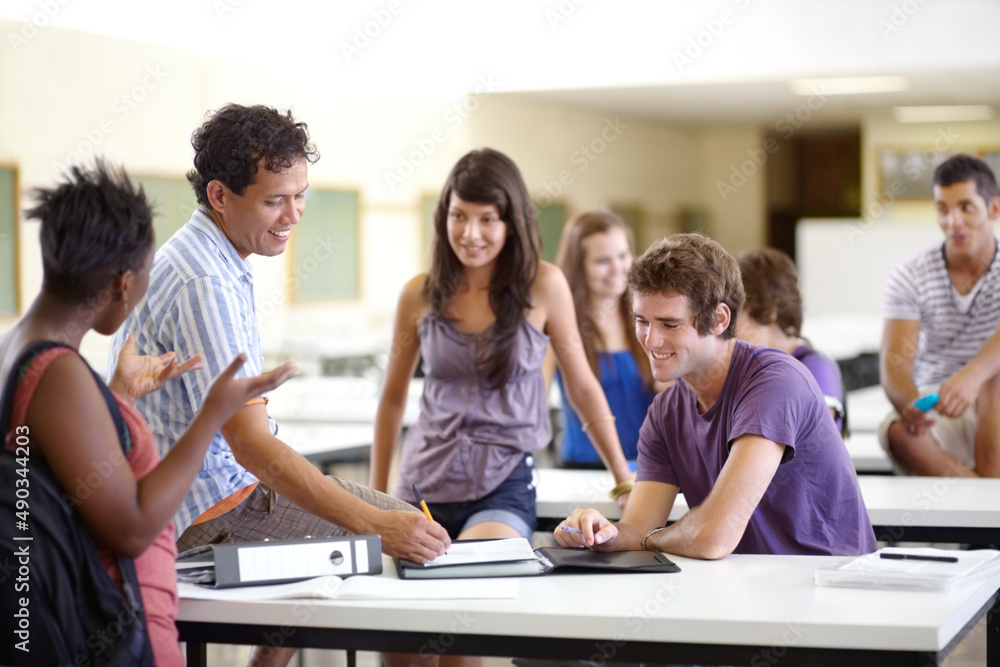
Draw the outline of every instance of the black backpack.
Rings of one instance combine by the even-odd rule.
[[[140,591],[132,558],[118,556],[118,565],[123,577],[123,596],[102,563],[88,529],[73,502],[40,455],[30,456],[31,436],[26,427],[16,427],[16,451],[0,447],[0,614],[3,640],[0,644],[0,665],[154,665]],[[14,391],[34,357],[46,349],[64,345],[44,341],[31,344],[18,360],[4,386],[0,408],[0,435],[5,437],[11,427],[9,423]],[[114,421],[125,454],[132,444],[114,398],[102,380],[94,374]]]

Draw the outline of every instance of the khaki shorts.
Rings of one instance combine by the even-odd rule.
[[[975,469],[975,436],[977,428],[977,407],[975,403],[959,418],[949,418],[933,412],[931,416],[936,422],[929,433],[941,450],[956,457],[971,468]],[[888,431],[892,423],[901,419],[900,414],[893,409],[878,426],[877,433],[881,447],[888,455],[897,474],[907,474],[891,454],[888,443]],[[920,391],[921,396],[936,392],[938,387],[928,387]]]

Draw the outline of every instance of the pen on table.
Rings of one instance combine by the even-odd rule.
[[[879,557],[883,559],[902,560],[912,560],[938,562],[958,563],[958,558],[951,556],[938,556],[911,554],[889,553],[882,552]]]
[[[422,495],[414,483],[412,489],[414,490],[415,496],[427,519],[433,521],[431,514],[427,505]]]

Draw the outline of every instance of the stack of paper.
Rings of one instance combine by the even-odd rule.
[[[983,580],[1000,573],[1000,551],[990,549],[967,551],[920,548],[907,549],[887,547],[878,551],[829,567],[816,569],[814,577],[816,585],[851,587],[946,591]]]

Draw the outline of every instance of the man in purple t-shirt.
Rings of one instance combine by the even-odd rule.
[[[630,268],[627,280],[632,293],[637,335],[649,357],[654,378],[659,382],[677,381],[655,398],[640,432],[637,480],[621,521],[613,524],[594,509],[577,510],[561,524],[583,531],[579,534],[556,528],[555,537],[564,546],[586,546],[600,550],[648,549],[713,560],[733,553],[857,555],[874,551],[877,547],[849,456],[811,373],[786,354],[735,340],[735,323],[745,299],[739,267],[719,244],[698,234],[682,234],[656,242]],[[683,491],[691,510],[672,526],[664,527],[678,491]]]

